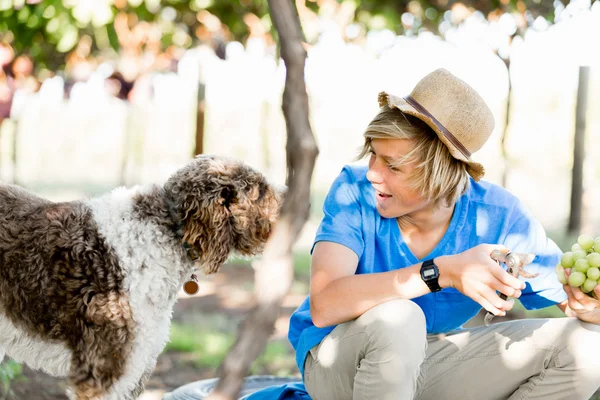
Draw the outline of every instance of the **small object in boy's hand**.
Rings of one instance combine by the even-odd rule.
[[[516,277],[522,276],[526,278],[532,278],[538,276],[538,274],[532,274],[524,270],[523,266],[531,263],[535,259],[535,254],[531,253],[517,253],[509,251],[495,250],[490,254],[490,257],[499,263],[502,262],[506,264],[507,268],[507,272]],[[495,315],[488,311],[483,321],[487,327],[491,322]],[[506,295],[502,293],[498,296],[504,300],[508,299]]]

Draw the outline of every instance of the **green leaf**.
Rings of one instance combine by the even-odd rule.
[[[62,36],[57,44],[56,49],[60,52],[64,53],[67,52],[73,48],[77,42],[78,38],[78,30],[72,25],[67,25],[62,32]]]

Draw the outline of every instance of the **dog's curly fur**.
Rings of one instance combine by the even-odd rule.
[[[68,377],[71,397],[78,399],[134,399],[140,394],[167,340],[172,310],[181,285],[196,267],[208,274],[216,273],[233,250],[248,256],[260,252],[278,215],[283,193],[267,183],[263,176],[242,163],[213,156],[200,156],[177,172],[162,186],[120,188],[102,197],[84,201],[54,203],[31,194],[16,186],[0,184],[0,362],[5,353],[15,360],[57,376]]]

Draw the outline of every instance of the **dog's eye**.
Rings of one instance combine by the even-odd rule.
[[[229,187],[226,187],[221,190],[220,197],[223,199],[222,204],[227,207],[228,206],[232,203],[234,202],[236,195],[235,190]]]

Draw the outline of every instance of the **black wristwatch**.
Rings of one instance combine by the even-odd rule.
[[[420,275],[423,280],[427,285],[431,292],[437,292],[443,289],[440,286],[438,281],[439,275],[439,270],[432,258],[431,260],[427,260],[423,262],[420,271]]]

